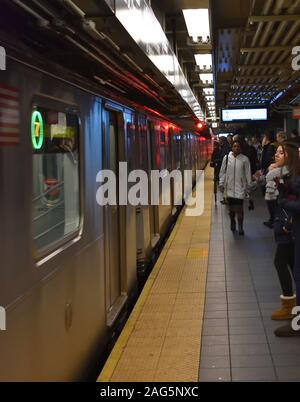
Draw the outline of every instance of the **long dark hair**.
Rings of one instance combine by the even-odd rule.
[[[288,168],[289,172],[292,177],[298,176],[300,173],[300,166],[299,149],[299,145],[293,142],[289,141],[285,141],[282,145],[284,151],[287,155],[287,159],[286,164]]]

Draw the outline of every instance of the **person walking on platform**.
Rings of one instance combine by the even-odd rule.
[[[277,246],[274,262],[278,275],[282,290],[281,301],[281,307],[272,314],[272,320],[284,320],[292,318],[292,310],[296,304],[296,299],[293,288],[294,281],[292,275],[294,267],[294,241],[291,228],[291,214],[287,213],[282,206],[277,206],[274,224],[274,233]],[[296,168],[292,165],[295,161],[295,150],[282,145],[278,147],[275,157],[275,164],[271,166],[267,178],[266,194],[270,199],[277,200],[279,193],[278,189],[285,190],[284,184],[289,180],[289,170],[293,171]],[[296,151],[296,159],[297,157],[297,149]]]
[[[259,165],[260,166],[262,154],[262,147],[261,143],[258,138],[254,136],[253,138],[252,136],[252,145],[255,149],[257,154],[257,157]]]
[[[292,129],[291,136],[291,141],[295,143],[299,146],[300,146],[300,138],[299,133],[295,128],[293,131]]]
[[[299,144],[291,142],[286,142],[284,146],[289,160],[289,171],[290,175],[289,180],[283,184],[284,190],[279,187],[280,191],[280,196],[278,202],[279,206],[292,215],[292,228],[295,241],[294,277],[296,285],[296,297],[297,305],[300,306],[300,171],[299,148]],[[295,330],[290,322],[289,324],[275,330],[275,335],[279,337],[289,337],[300,336],[300,330]]]
[[[239,141],[234,141],[232,148],[232,152],[228,155],[224,157],[220,173],[220,191],[224,193],[229,205],[229,212],[231,223],[231,229],[234,233],[236,230],[236,216],[237,214],[238,221],[239,235],[244,236],[244,230],[243,226],[244,216],[243,204],[247,194],[248,189],[250,189],[252,181],[251,172],[251,168],[249,160],[246,156],[241,153],[241,145]]]
[[[276,145],[274,142],[274,137],[272,133],[268,132],[267,131],[264,135],[263,142],[262,141],[263,148],[262,152],[261,165],[262,173],[266,175],[268,173],[268,169],[270,165],[274,162],[274,158],[276,151]]]
[[[278,146],[283,144],[287,139],[287,136],[285,132],[278,132],[276,136],[276,139]]]
[[[234,136],[234,140],[239,142],[241,145],[241,153],[247,157],[248,157],[250,163],[251,169],[251,174],[254,175],[258,170],[258,158],[256,148],[251,145],[250,145],[246,142],[244,138],[238,134]]]
[[[231,150],[233,143],[233,135],[229,134],[228,136],[227,134],[227,141]]]
[[[224,137],[220,137],[219,142],[220,148],[219,152],[215,158],[214,160],[215,166],[215,174],[216,172],[218,176],[218,184],[219,182],[219,177],[222,164],[224,157],[228,155],[230,153],[231,149],[231,148],[226,138]],[[221,199],[221,204],[225,205],[227,203],[225,199],[223,199],[222,201]]]
[[[214,164],[215,170],[217,177],[219,177],[219,175],[223,159],[226,156],[230,153],[231,149],[225,137],[220,137],[218,145],[219,145],[214,152],[212,156],[212,163]]]
[[[270,166],[274,163],[274,159],[277,147],[275,143],[272,143],[273,138],[272,134],[267,132],[264,136],[263,141],[263,149],[262,153],[261,166],[262,174],[265,178],[267,176]],[[264,222],[264,225],[273,230],[275,215],[277,204],[276,200],[270,200],[266,197],[266,202],[269,213],[269,220]],[[266,190],[266,186],[263,186],[263,195],[266,196]]]

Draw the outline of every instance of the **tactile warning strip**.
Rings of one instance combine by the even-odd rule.
[[[200,357],[202,326],[203,321],[211,220],[211,198],[213,187],[213,170],[209,167],[205,172],[205,207],[204,214],[199,217],[187,217],[184,209],[181,214],[142,292],[136,305],[98,379],[99,382],[181,382],[197,382]]]

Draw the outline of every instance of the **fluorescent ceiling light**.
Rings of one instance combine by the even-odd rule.
[[[203,90],[204,94],[208,96],[208,95],[210,96],[214,96],[214,89],[212,88],[204,88]]]
[[[182,97],[186,97],[190,95],[188,94],[190,94],[188,90],[184,89],[180,90],[179,93],[180,93]]]
[[[167,74],[174,71],[174,63],[173,56],[171,55],[154,55],[150,56],[150,58],[151,60],[160,71]]]
[[[191,36],[196,43],[198,38],[202,38],[202,42],[208,42],[210,38],[210,27],[209,14],[208,9],[187,9],[182,11],[183,13],[188,31],[190,38]]]
[[[210,54],[195,54],[195,57],[196,63],[200,68],[202,70],[211,70],[212,68],[212,55]]]
[[[200,80],[205,84],[213,84],[213,74],[209,73],[204,73],[199,75],[200,76]]]

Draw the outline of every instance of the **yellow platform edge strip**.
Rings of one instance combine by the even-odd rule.
[[[105,364],[96,382],[109,382],[111,379],[121,357],[124,350],[135,327],[138,318],[153,285],[167,255],[168,245],[174,238],[180,226],[182,216],[185,212],[185,209],[183,209],[172,232],[153,269],[136,303],[134,308],[129,317],[118,339]],[[208,218],[207,226],[209,236],[210,236],[211,226],[211,199],[213,187],[212,182],[212,177],[211,175],[212,169],[208,167],[205,172],[207,173],[206,179],[208,186],[206,187],[205,202],[205,217]],[[206,257],[206,269],[207,271],[208,264],[207,255]],[[202,335],[200,332],[200,342]],[[195,258],[199,258],[198,254]],[[206,282],[204,287],[206,288]],[[208,246],[209,248],[209,241]]]

